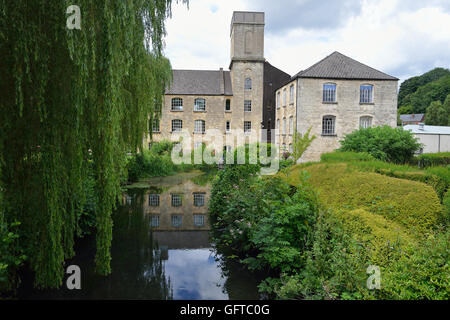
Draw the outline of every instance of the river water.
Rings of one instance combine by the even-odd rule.
[[[156,300],[177,299],[207,300],[212,299],[259,299],[257,287],[260,279],[237,263],[229,261],[214,249],[209,237],[210,226],[208,216],[207,205],[210,195],[210,185],[204,182],[199,171],[161,178],[156,178],[133,185],[124,193],[122,206],[113,214],[114,224],[111,253],[112,274],[106,277],[99,276],[94,273],[95,239],[91,236],[77,243],[75,258],[66,265],[79,265],[81,272],[81,290],[68,290],[66,284],[67,275],[61,288],[57,290],[33,290],[31,275],[24,275],[23,284],[18,293],[19,299],[152,299]]]

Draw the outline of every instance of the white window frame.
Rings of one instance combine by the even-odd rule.
[[[336,103],[337,99],[337,93],[336,95],[337,89],[337,85],[334,83],[326,83],[324,84],[323,85],[323,102],[326,103]]]
[[[294,104],[294,86],[293,83],[290,87],[290,104]]]
[[[286,135],[287,131],[287,122],[285,116],[283,119],[283,126],[282,131],[283,129],[283,135]]]
[[[285,87],[283,90],[283,99],[282,104],[283,102],[283,106],[284,108],[287,104],[287,91]]]
[[[370,84],[364,84],[360,86],[360,103],[363,104],[369,104],[373,103],[373,92],[374,86]]]
[[[158,215],[151,215],[150,218],[150,226],[153,228],[158,228],[160,225],[160,216]]]
[[[206,100],[203,98],[198,98],[194,100],[194,111],[197,112],[205,112],[206,110]]]
[[[201,207],[205,206],[205,200],[206,194],[204,193],[193,193],[193,203],[195,207]]]
[[[252,132],[252,125],[251,121],[244,121],[244,133],[248,134]]]
[[[174,207],[181,207],[182,205],[182,195],[180,194],[171,194],[171,206]]]
[[[360,128],[367,128],[372,127],[373,117],[369,116],[363,116],[361,117],[360,118]]]
[[[160,205],[160,195],[158,194],[149,194],[149,206],[152,207],[159,207]]]
[[[199,134],[204,134],[206,131],[206,122],[204,120],[198,119],[199,120],[195,120],[194,125],[194,133]]]
[[[245,100],[244,103],[244,112],[251,112],[252,110],[252,100]]]
[[[277,92],[276,101],[276,107],[277,109],[280,108],[280,103],[281,95],[280,91]]]
[[[183,99],[181,98],[172,98],[171,103],[171,111],[183,111]]]
[[[322,135],[325,136],[335,136],[336,134],[336,117],[332,115],[327,115],[322,117]]]
[[[194,214],[194,220],[193,218],[194,226],[197,227],[204,227],[205,225],[205,215],[201,214]]]
[[[289,119],[289,134],[292,135],[294,134],[294,124],[293,117],[292,115]]]
[[[174,214],[172,215],[171,216],[171,226],[177,228],[181,228],[183,224],[183,217],[182,215]]]
[[[175,119],[171,121],[172,125],[172,132],[181,132],[183,128],[183,120],[179,119]]]
[[[252,90],[252,79],[249,77],[247,77],[244,82],[244,90],[248,91]]]

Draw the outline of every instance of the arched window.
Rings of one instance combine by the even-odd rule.
[[[194,111],[198,111],[203,112],[201,111],[206,111],[206,100],[201,98],[197,98],[199,99],[195,99],[194,104]]]
[[[369,85],[365,84],[367,85],[361,85],[360,88],[360,103],[372,103],[373,101],[373,85]]]
[[[183,100],[180,98],[173,98],[171,102],[171,110],[174,111],[183,111]]]
[[[195,122],[194,133],[198,133],[201,134],[205,133],[206,129],[205,122],[204,120],[195,120]]]
[[[372,117],[370,116],[364,116],[360,118],[360,128],[368,128],[372,126]]]
[[[252,90],[252,80],[251,78],[247,78],[246,77],[244,86],[245,90]]]
[[[176,119],[177,120],[172,120],[172,132],[181,132],[182,130],[182,120]]]
[[[333,103],[336,102],[336,84],[331,83],[327,83],[323,85],[323,102],[329,103]]]
[[[323,124],[322,131],[322,135],[335,135],[335,127],[336,117],[334,116],[328,115],[323,117]]]

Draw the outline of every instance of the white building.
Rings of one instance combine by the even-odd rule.
[[[418,138],[419,142],[423,144],[422,153],[431,153],[450,152],[450,127],[438,126],[432,126],[420,124],[418,125],[409,125],[403,126],[404,130],[408,130],[412,132],[414,136]]]

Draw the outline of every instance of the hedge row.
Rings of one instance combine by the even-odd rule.
[[[445,153],[425,154],[420,155],[416,158],[415,159],[420,167],[444,166],[446,166],[450,165],[450,152]]]

